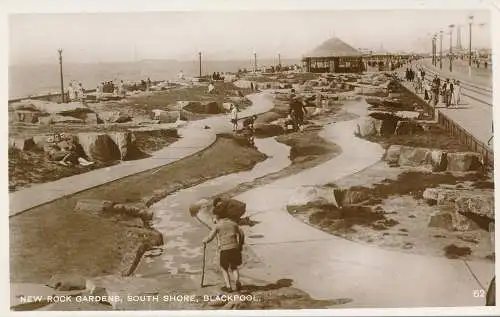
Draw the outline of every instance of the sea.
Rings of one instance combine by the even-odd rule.
[[[81,82],[85,89],[95,89],[100,82],[117,80],[132,81],[145,80],[149,77],[152,81],[163,80],[175,80],[181,70],[186,77],[199,76],[199,61],[158,60],[144,60],[146,61],[106,63],[63,63],[63,76],[65,88],[72,81]],[[9,99],[22,98],[41,94],[54,93],[60,93],[60,75],[59,64],[57,60],[52,64],[14,65],[9,66]],[[236,72],[241,69],[253,70],[253,61],[228,60],[226,61],[202,61],[202,74],[207,75],[216,72]],[[276,61],[271,59],[258,61],[259,66],[263,65],[268,66],[274,65]],[[283,65],[299,64],[300,60],[287,59],[282,61]]]

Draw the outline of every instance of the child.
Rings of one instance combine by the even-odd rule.
[[[236,106],[234,105],[232,105],[231,108],[230,117],[231,115],[231,121],[233,124],[233,131],[237,131],[238,127],[238,110]]]
[[[238,266],[242,264],[242,255],[241,253],[244,241],[244,234],[243,232],[236,222],[227,217],[225,212],[221,206],[223,202],[220,198],[214,200],[214,206],[215,224],[208,237],[203,240],[203,244],[209,243],[211,241],[217,236],[219,254],[220,260],[219,260],[225,285],[221,290],[231,292],[232,290],[229,272],[229,268],[231,270],[235,281],[236,291],[241,290],[241,284],[239,280],[239,275]]]

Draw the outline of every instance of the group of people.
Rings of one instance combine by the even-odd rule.
[[[443,97],[442,98],[442,102],[447,108],[451,106],[459,105],[461,101],[461,85],[459,80],[453,79],[454,80],[446,79],[441,85],[441,80],[436,74],[435,76],[430,84],[428,82],[426,85],[426,96],[423,98],[429,102],[433,102],[435,107],[439,101],[439,96]],[[430,92],[432,96],[427,93]]]
[[[85,99],[85,91],[83,87],[81,82],[77,83],[73,81],[69,83],[68,92],[69,101],[81,101]]]
[[[405,80],[412,83],[417,94],[424,93],[424,100],[430,103],[432,102],[435,107],[438,104],[440,95],[442,103],[447,107],[459,105],[461,101],[461,86],[460,81],[453,79],[446,79],[443,83],[437,74],[432,80],[426,79],[425,75],[426,75],[425,69],[421,67],[416,71],[410,67],[405,70]]]
[[[212,76],[212,80],[224,80],[224,78],[223,74],[218,72],[214,72]]]

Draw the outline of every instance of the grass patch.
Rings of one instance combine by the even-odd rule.
[[[252,168],[256,163],[265,160],[265,155],[250,147],[242,147],[229,137],[219,137],[213,145],[197,154],[165,166],[153,174],[151,170],[134,175],[78,193],[32,209],[29,211],[9,219],[10,231],[10,275],[12,282],[46,282],[52,274],[73,272],[86,276],[92,276],[116,273],[123,265],[124,259],[150,234],[151,230],[130,227],[98,217],[74,213],[73,209],[79,199],[100,199],[121,202],[139,201],[159,190],[165,195],[181,188],[188,187],[212,178]]]

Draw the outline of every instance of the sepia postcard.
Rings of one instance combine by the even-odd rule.
[[[408,0],[408,6],[361,1],[357,4],[316,2],[302,8],[296,1],[248,6],[209,1],[200,6],[144,7],[92,2],[86,8],[50,1],[42,8],[21,7],[7,11],[7,97],[8,155],[8,225],[5,242],[9,268],[5,310],[12,314],[68,312],[104,316],[115,310],[130,313],[242,315],[274,314],[414,314],[418,312],[436,315],[477,314],[496,314],[493,99],[498,7],[478,1],[443,1],[440,5]]]

